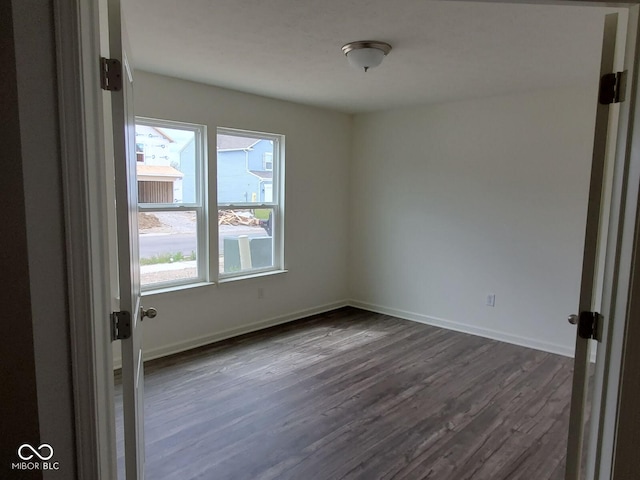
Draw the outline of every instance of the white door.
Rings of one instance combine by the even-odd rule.
[[[273,201],[273,184],[269,183],[269,184],[264,183],[264,203],[269,203]]]
[[[584,477],[587,460],[584,456],[585,425],[589,401],[589,388],[591,349],[595,340],[588,337],[600,338],[603,320],[594,312],[596,303],[596,280],[599,246],[606,232],[606,226],[601,225],[602,209],[602,199],[609,124],[610,105],[601,97],[598,101],[594,139],[589,196],[580,295],[577,314],[571,315],[568,321],[577,325],[576,342],[566,470],[565,480],[580,480]],[[618,17],[617,13],[605,16],[605,22],[601,60],[601,80],[605,75],[613,73]],[[615,75],[607,78],[615,82]]]
[[[145,453],[144,434],[143,387],[143,367],[141,330],[142,310],[140,303],[140,289],[138,244],[136,157],[135,152],[135,126],[132,95],[133,85],[132,67],[127,54],[126,34],[122,20],[119,0],[109,0],[108,4],[110,61],[120,61],[121,69],[121,87],[111,91],[111,95],[114,154],[119,293],[122,321],[130,325],[122,325],[121,332],[126,332],[121,340],[124,431],[125,449],[125,468],[127,480],[144,480],[144,459]],[[115,77],[112,81],[117,85],[119,80]]]

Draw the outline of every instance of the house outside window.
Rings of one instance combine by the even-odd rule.
[[[284,207],[282,194],[284,185],[284,137],[279,135],[223,128],[217,128],[217,191],[219,254],[219,280],[231,279],[284,270],[283,228],[284,222]]]
[[[141,142],[140,143],[136,142],[135,147],[136,145],[136,158],[137,162],[144,162],[144,148],[145,144]]]
[[[140,117],[136,117],[136,153],[143,153],[142,162],[137,154],[139,246],[141,285],[143,291],[198,283],[208,281],[207,221],[205,181],[206,169],[205,154],[206,126]]]
[[[263,170],[266,171],[272,171],[273,169],[273,153],[271,152],[265,152],[263,155]]]

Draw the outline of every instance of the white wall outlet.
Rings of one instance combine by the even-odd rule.
[[[258,299],[263,299],[264,297],[264,288],[260,287],[258,287]]]
[[[495,307],[495,294],[488,294],[486,297],[486,305],[491,307]]]

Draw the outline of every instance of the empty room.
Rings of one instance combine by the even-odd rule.
[[[123,0],[123,22],[128,30],[135,125],[139,257],[143,312],[144,394],[132,401],[143,402],[146,478],[293,479],[312,478],[565,479],[576,327],[565,321],[580,302],[605,15],[617,11],[608,8],[407,1],[392,8],[382,2],[301,4],[291,1],[181,5]],[[130,367],[114,343],[117,405]],[[358,65],[352,54],[362,47],[383,52],[381,65]],[[122,407],[117,410],[120,476],[125,474]],[[611,163],[603,165],[603,203],[610,194]],[[627,18],[621,11],[613,34],[623,45]],[[596,263],[604,262],[602,244],[594,255]],[[596,291],[603,281],[594,273]]]
[[[640,121],[635,113],[638,84],[637,46],[640,8],[592,2],[531,3],[435,1],[363,2],[104,0],[77,3],[53,1],[5,4],[0,15],[10,104],[6,111],[7,148],[18,161],[7,172],[16,209],[10,209],[9,276],[16,281],[5,301],[7,317],[20,318],[2,364],[6,373],[6,453],[15,478],[238,479],[633,479],[635,399],[634,350],[627,348],[638,318],[636,262]],[[36,81],[54,72],[53,82]]]

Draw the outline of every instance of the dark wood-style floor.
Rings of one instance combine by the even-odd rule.
[[[216,480],[327,480],[331,479],[542,480],[563,478],[570,397],[572,361],[568,358],[355,309],[347,308],[154,361],[145,365],[146,473],[149,480],[211,479]],[[121,408],[117,408],[118,426],[122,423]]]

